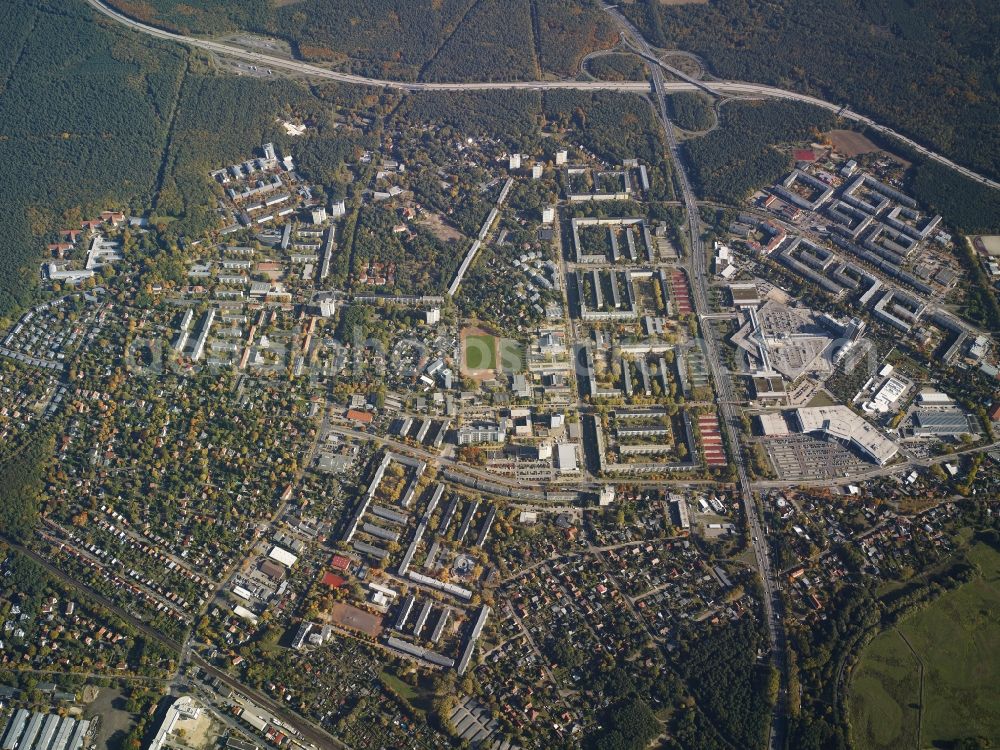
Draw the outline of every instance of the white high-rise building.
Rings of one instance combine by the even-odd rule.
[[[510,155],[509,160],[509,170],[517,170],[521,168],[521,154],[516,153]]]
[[[556,153],[555,157],[555,161],[556,165],[564,165],[567,163],[568,155],[568,150],[561,150]]]

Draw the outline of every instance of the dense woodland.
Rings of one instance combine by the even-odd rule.
[[[191,72],[186,78],[180,95],[161,182],[153,199],[154,219],[172,217],[165,227],[169,236],[196,236],[218,227],[219,217],[215,210],[216,195],[221,188],[209,177],[209,171],[247,158],[265,141],[279,141],[281,136],[274,115],[308,107],[311,101],[300,86],[284,80],[265,82],[240,78],[223,78]],[[232,106],[232,102],[239,102],[241,106]]]
[[[664,148],[663,135],[650,102],[643,97],[615,92],[587,92],[554,90],[546,92],[543,98],[544,115],[548,122],[560,128],[573,128],[581,144],[599,157],[613,164],[620,164],[624,159],[637,158],[646,164],[656,164],[663,158]]]
[[[700,92],[680,92],[667,97],[668,114],[673,123],[684,130],[693,131],[705,131],[713,127],[717,121],[713,108],[713,101],[706,95]]]
[[[293,3],[274,3],[269,0],[143,0],[110,0],[111,4],[134,18],[184,34],[211,34],[244,30],[283,38],[291,44],[300,57],[307,60],[349,62],[355,71],[368,75],[413,78],[455,29],[474,0],[370,0],[362,12],[352,0],[309,0]]]
[[[981,185],[936,162],[927,161],[917,165],[913,170],[908,188],[915,198],[946,218],[952,224],[967,233],[1000,233],[1000,190]]]
[[[656,45],[689,50],[702,56],[717,76],[772,84],[819,95],[833,102],[842,102],[949,155],[961,163],[995,176],[1000,175],[1000,89],[997,85],[1000,68],[996,39],[1000,29],[1000,6],[993,0],[779,0],[767,4],[741,0],[713,0],[706,4],[679,4],[644,0],[622,7]]]
[[[701,196],[738,204],[755,190],[772,183],[784,174],[792,163],[790,155],[775,148],[776,144],[815,139],[821,131],[833,126],[834,116],[827,111],[796,102],[765,102],[761,103],[731,102],[722,107],[720,127],[704,136],[686,141],[683,148],[696,190]]]
[[[307,0],[291,3],[277,3],[267,0],[110,0],[111,4],[136,19],[185,34],[211,34],[244,30],[286,39],[301,59],[339,63],[362,75],[412,80],[424,72],[430,79],[479,80],[508,80],[520,77],[537,78],[538,68],[561,77],[577,74],[582,58],[591,51],[612,46],[618,38],[597,0],[391,0],[370,0],[362,6],[351,0]]]
[[[531,42],[533,35],[530,0],[480,0],[425,68],[423,78],[436,81],[459,80],[513,80],[538,78],[539,72]]]
[[[54,451],[54,438],[49,434],[39,434],[14,453],[3,458],[0,462],[0,532],[9,538],[18,539],[32,530],[37,516],[38,498],[43,488],[43,472]]]
[[[596,78],[609,81],[647,80],[649,76],[649,70],[646,62],[634,54],[612,53],[592,57],[586,63],[586,71]]]
[[[4,137],[0,142],[0,159],[4,172],[0,184],[0,200],[7,212],[4,252],[5,272],[0,278],[0,318],[26,302],[37,282],[45,233],[59,228],[63,222],[79,222],[83,216],[112,204],[121,205],[151,192],[160,165],[174,99],[180,86],[185,64],[182,49],[146,40],[142,44],[94,22],[92,12],[83,4],[27,0],[9,6],[1,32],[0,66],[10,75],[0,95],[0,118],[4,123]]]
[[[513,147],[527,147],[536,137],[538,118],[541,111],[541,96],[538,92],[522,91],[493,91],[489,92],[421,92],[410,95],[396,114],[399,119],[415,125],[422,124],[447,125],[462,134],[495,138]]]
[[[617,36],[605,12],[600,9],[597,0],[534,0],[533,7],[535,18],[539,63],[543,71],[563,76],[572,76],[579,72],[582,58],[591,51],[612,47],[617,41]]]
[[[756,661],[757,650],[765,644],[752,618],[746,617],[730,625],[716,628],[694,640],[686,649],[681,661],[683,674],[700,707],[712,721],[717,731],[732,742],[733,746],[742,748],[763,747],[768,730],[771,711],[768,667]]]
[[[273,18],[271,0],[198,0],[182,3],[175,0],[110,0],[110,4],[134,18],[164,28],[186,34],[213,33],[257,28]]]

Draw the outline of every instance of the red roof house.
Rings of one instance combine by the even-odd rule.
[[[368,412],[353,409],[349,409],[346,415],[348,419],[363,424],[370,424],[373,419],[373,415]]]

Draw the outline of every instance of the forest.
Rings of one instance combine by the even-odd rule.
[[[264,141],[283,142],[283,135],[274,119],[277,115],[308,110],[319,105],[301,86],[285,80],[266,81],[212,76],[202,73],[191,73],[186,77],[179,100],[162,181],[153,200],[154,221],[164,221],[167,237],[196,236],[219,226],[219,218],[214,209],[218,187],[209,175],[210,170],[249,158]]]
[[[425,68],[421,77],[426,80],[441,81],[495,80],[500,81],[538,78],[539,72],[531,42],[533,35],[530,0],[479,0],[452,35],[448,38]]]
[[[151,41],[140,45],[94,22],[93,14],[83,3],[53,6],[41,0],[10,4],[1,33],[0,66],[7,74],[0,98],[0,118],[4,123],[4,137],[0,142],[0,200],[6,209],[7,221],[4,248],[5,273],[0,278],[0,318],[27,302],[37,283],[46,234],[97,210],[126,205],[131,198],[150,194],[159,167],[171,112],[184,70],[183,50]]]
[[[597,0],[533,0],[533,8],[535,16],[539,63],[543,71],[570,78],[579,72],[582,58],[593,51],[611,47],[617,42],[617,36],[604,11],[600,9]]]
[[[44,486],[42,473],[54,450],[55,439],[49,434],[38,434],[14,453],[0,460],[0,487],[4,488],[0,496],[0,531],[9,538],[18,539],[31,531],[36,520],[38,508],[38,498]]]
[[[361,4],[347,0],[306,0],[306,2],[286,4],[276,11],[276,23],[267,30],[272,35],[288,37],[303,59],[339,61],[350,57],[352,71],[370,76],[414,78],[461,23],[473,0],[371,0]]]
[[[643,97],[615,92],[599,92],[591,93],[572,91],[554,90],[546,92],[543,98],[543,114],[551,125],[564,129],[573,128],[581,144],[596,155],[612,164],[621,164],[624,159],[636,158],[647,164],[656,164],[663,158],[664,144],[661,130],[650,102]]]
[[[811,106],[795,102],[768,102],[760,103],[732,102],[722,107],[720,127],[704,136],[685,141],[682,148],[691,170],[695,189],[702,197],[716,199],[729,203],[739,203],[755,190],[774,182],[791,166],[791,157],[774,146],[778,144],[812,139],[833,125],[834,119],[832,114]]]
[[[467,136],[486,136],[500,140],[512,146],[526,146],[527,142],[536,140],[537,120],[541,110],[541,97],[537,92],[521,91],[493,91],[489,92],[422,92],[409,95],[404,104],[395,114],[398,120],[413,124],[446,125]]]
[[[1000,191],[973,181],[944,166],[932,161],[926,161],[916,165],[909,177],[908,191],[919,201],[943,216],[948,222],[967,234],[994,233],[1000,232]]]
[[[648,67],[644,61],[636,55],[630,54],[613,53],[596,56],[589,59],[586,63],[587,72],[599,80],[616,81],[646,80],[649,76]]]
[[[768,4],[742,0],[714,0],[709,3],[679,4],[645,0],[621,7],[655,45],[691,51],[703,57],[713,73],[723,78],[766,83],[816,95],[832,102],[843,103],[942,152],[962,164],[996,177],[1000,174],[1000,122],[995,115],[1000,107],[1000,58],[996,55],[997,5],[994,0],[779,0]]]
[[[756,661],[757,648],[762,645],[762,638],[751,618],[745,617],[736,622],[714,629],[691,642],[680,660],[682,673],[697,701],[720,733],[736,747],[749,748],[764,746],[770,720],[771,707],[769,703],[767,670]]]
[[[363,8],[350,0],[307,0],[295,3],[274,3],[269,0],[109,0],[110,4],[132,17],[160,27],[186,34],[214,34],[244,30],[285,39],[304,60],[347,62],[355,72],[378,77],[413,79],[457,26],[474,0],[368,0]]]
[[[700,92],[678,92],[667,97],[668,114],[672,122],[682,129],[689,131],[704,131],[712,128],[715,123],[716,117],[713,110],[713,102],[709,97]]]
[[[244,30],[287,40],[299,58],[311,61],[327,61],[342,64],[356,73],[373,77],[413,80],[423,73],[431,80],[503,80],[538,77],[537,67],[554,75],[571,77],[579,71],[581,60],[588,52],[613,46],[617,36],[597,0],[368,0],[364,4],[347,0],[305,0],[288,4],[262,0],[109,0],[110,4],[133,18],[183,34],[214,34]]]
[[[272,18],[272,5],[270,0],[189,0],[183,3],[173,0],[109,0],[108,4],[136,19],[166,29],[185,34],[198,34],[256,28]]]

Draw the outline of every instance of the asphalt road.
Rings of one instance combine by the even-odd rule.
[[[1000,184],[956,163],[885,126],[842,106],[800,93],[758,84],[733,81],[704,81],[693,78],[661,61],[656,52],[633,26],[613,8],[607,7],[632,49],[651,62],[652,86],[656,107],[663,124],[687,214],[691,255],[685,262],[691,284],[695,309],[702,318],[708,313],[706,257],[701,238],[702,227],[697,204],[665,105],[664,96],[669,92],[700,89],[719,96],[756,97],[800,101],[835,112],[840,116],[863,124],[906,145],[923,156],[952,169],[981,184],[1000,189]],[[717,388],[718,404],[722,424],[737,472],[754,555],[764,594],[763,601],[773,664],[783,676],[769,741],[773,749],[784,746],[786,648],[784,628],[781,617],[782,605],[745,459],[739,443],[740,424],[730,375],[721,362],[717,346],[709,327],[705,324],[703,333],[708,364]],[[479,82],[460,83],[403,82],[372,78],[328,70],[318,66],[252,51],[218,42],[176,34],[141,23],[111,9],[98,0],[87,0],[94,9],[120,23],[145,34],[246,61],[261,67],[281,70],[348,83],[409,91],[547,90],[563,89],[631,91],[648,93],[651,87],[645,82],[561,81]],[[681,80],[667,82],[663,76],[666,72]]]
[[[769,743],[772,750],[781,750],[785,744],[786,640],[781,616],[782,606],[759,513],[739,439],[741,427],[730,375],[721,362],[717,345],[708,322],[704,320],[710,309],[706,292],[709,282],[706,267],[707,257],[702,240],[702,226],[699,209],[673,127],[666,110],[663,67],[655,65],[651,68],[656,107],[664,128],[670,153],[682,194],[689,230],[690,254],[684,260],[690,283],[694,308],[702,322],[702,335],[707,363],[716,386],[717,404],[721,418],[720,422],[729,447],[731,459],[737,469],[739,488],[751,538],[751,545],[763,592],[764,617],[769,636],[771,660],[781,675],[778,700],[772,718]],[[630,46],[648,59],[656,59],[653,50],[641,35],[621,14],[609,9]]]
[[[100,0],[86,0],[96,11],[130,28],[153,37],[174,42],[245,61],[266,69],[275,69],[347,83],[416,92],[423,91],[544,90],[562,89],[627,91],[650,93],[648,82],[574,81],[460,82],[407,82],[373,78],[330,70],[317,65],[252,51],[233,45],[174,33],[137,21],[107,6]],[[661,95],[669,92],[703,90],[713,94],[755,98],[772,98],[805,102],[839,114],[843,118],[864,124],[883,135],[901,142],[923,156],[954,170],[974,181],[999,190],[999,183],[960,165],[903,135],[847,108],[807,95],[775,87],[740,81],[705,81],[691,77],[679,70],[662,62],[651,47],[637,35],[637,31],[613,7],[605,6],[619,25],[629,29],[627,36],[631,46],[646,59],[654,63],[653,68],[660,71],[659,91]],[[664,81],[662,75],[663,70],[680,79],[676,81]]]

